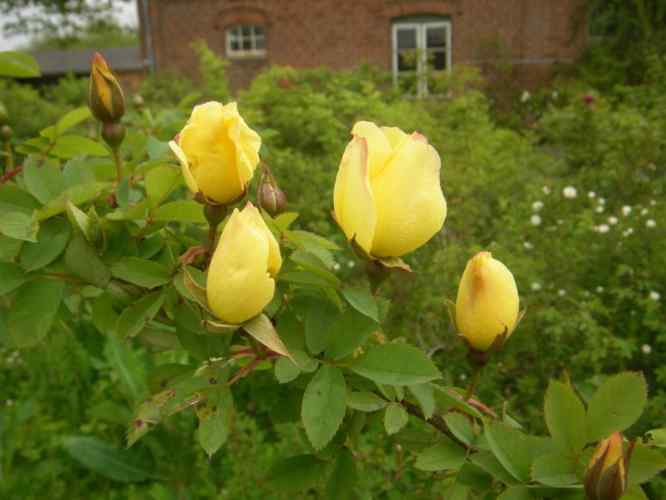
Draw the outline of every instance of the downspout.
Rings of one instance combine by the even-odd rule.
[[[148,67],[151,74],[155,72],[156,64],[154,50],[153,46],[152,29],[149,11],[149,0],[142,0],[141,3],[143,23],[143,29],[146,52],[146,58],[144,62]]]

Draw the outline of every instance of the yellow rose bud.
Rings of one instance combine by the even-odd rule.
[[[249,202],[242,211],[235,209],[224,228],[210,265],[207,280],[207,296],[209,307],[218,318],[229,324],[240,324],[259,314],[273,298],[275,287],[274,278],[281,268],[282,260],[278,243],[266,225],[258,210]]]
[[[91,66],[91,72],[89,86],[89,107],[93,115],[102,123],[111,123],[119,121],[125,111],[125,98],[121,87],[117,80],[111,71],[106,61],[101,54],[95,53]]]
[[[399,257],[420,247],[433,237],[442,227],[448,209],[440,185],[441,158],[424,136],[417,133],[409,135],[396,128],[379,127],[372,122],[357,122],[352,131],[353,137],[343,155],[337,175],[334,192],[334,208],[336,220],[349,240],[353,240],[368,254],[375,257]]]
[[[487,351],[501,335],[510,336],[516,325],[519,313],[519,300],[517,287],[513,275],[505,265],[492,257],[490,252],[480,252],[469,260],[460,281],[456,304],[455,320],[458,331],[464,336],[473,349],[483,352]]]
[[[184,177],[189,189],[196,194],[200,192],[208,199],[220,204],[229,204],[243,196],[259,162],[259,152],[261,140],[258,134],[250,128],[239,114],[236,103],[222,104],[218,102],[209,102],[195,107],[187,123],[178,136],[176,141],[168,143],[181,163]]]
[[[586,500],[618,500],[624,495],[627,485],[627,477],[628,457],[625,452],[622,435],[617,432],[600,442],[587,468],[584,481]]]

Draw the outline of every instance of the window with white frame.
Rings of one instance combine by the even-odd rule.
[[[263,26],[253,25],[237,25],[227,29],[226,34],[226,54],[230,57],[265,56],[266,52],[265,37],[265,32]]]
[[[451,24],[449,20],[433,18],[416,18],[394,22],[392,32],[393,56],[393,73],[395,85],[409,93],[421,96],[427,94],[433,77],[439,72],[449,70],[451,66]]]

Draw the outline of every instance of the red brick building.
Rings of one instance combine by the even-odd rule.
[[[484,64],[499,54],[530,80],[542,80],[551,72],[554,64],[572,62],[584,47],[587,29],[579,29],[584,0],[139,0],[144,55],[157,69],[172,68],[195,74],[197,62],[190,45],[196,39],[204,39],[211,49],[231,61],[230,74],[234,87],[246,85],[263,68],[271,64],[310,67],[325,65],[334,68],[349,68],[367,62],[392,71],[396,79],[428,64],[437,69],[445,69],[457,64]]]

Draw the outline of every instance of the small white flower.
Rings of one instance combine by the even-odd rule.
[[[660,296],[659,292],[653,291],[651,291],[649,295],[650,299],[654,301],[659,301],[661,296]]]
[[[602,224],[596,227],[596,231],[602,234],[609,233],[607,232],[611,229],[610,228],[607,224]]]
[[[648,214],[648,210],[647,208],[643,208],[640,213],[643,217],[644,216]]]
[[[641,347],[641,352],[642,350],[643,354],[648,355],[652,352],[652,349],[650,345],[648,344],[643,344]]]
[[[596,197],[596,193],[594,191],[590,191],[589,193],[588,191],[588,198],[592,199]]]
[[[355,262],[353,260],[349,260],[347,264],[349,268],[353,268],[355,266]]]
[[[459,379],[462,381],[466,380],[467,378],[466,374],[460,374]]]
[[[13,406],[15,402],[13,401],[15,400],[9,399],[5,401],[6,406],[9,407]]]
[[[541,217],[540,216],[535,214],[531,216],[530,221],[532,225],[537,226],[541,225],[542,221]]]
[[[656,221],[653,219],[648,219],[645,224],[647,228],[652,228],[656,227]]]
[[[564,220],[562,219],[558,219],[557,222],[558,225],[562,225],[564,222]]]
[[[533,244],[528,241],[525,241],[523,244],[524,248],[528,250],[534,249],[533,248]]]
[[[543,202],[541,201],[535,201],[532,205],[532,210],[536,212],[540,211],[544,206]]]
[[[536,282],[532,282],[534,283],[531,283],[531,288],[533,291],[537,291],[541,290],[542,287],[540,283]]]
[[[598,203],[602,205],[605,205],[606,201],[606,199],[602,197],[598,198]]]
[[[612,216],[608,218],[608,223],[611,225],[616,225],[618,222],[618,218],[614,216]]]
[[[656,201],[654,200],[650,200],[650,206],[656,206]]]
[[[632,207],[627,205],[626,205],[622,207],[622,213],[625,217],[630,215],[632,211]]]
[[[341,267],[339,263],[338,264],[337,262],[333,264],[333,269],[336,271],[340,270]]]
[[[562,297],[566,295],[566,290],[562,289],[558,290],[558,294],[561,298]]]
[[[634,233],[634,229],[632,228],[628,228],[622,233],[624,237],[627,237]]]
[[[604,211],[604,206],[600,205],[595,208],[595,212],[599,213],[603,213]]]
[[[591,295],[589,291],[587,290],[586,289],[583,293],[584,298],[585,297],[589,297]]]
[[[530,92],[526,90],[522,93],[521,98],[521,102],[524,103],[530,100],[531,96]]]
[[[543,193],[547,195],[549,195],[551,192],[551,188],[549,186],[545,185],[544,185],[542,189]]]
[[[596,289],[595,289],[597,293],[603,293],[604,289],[604,287],[602,286],[597,286]]]
[[[553,91],[552,93],[552,97],[553,99],[557,99],[559,96],[559,92],[557,91]]]
[[[577,191],[575,187],[571,186],[566,186],[563,190],[563,196],[568,199],[573,199],[577,197]]]

